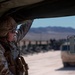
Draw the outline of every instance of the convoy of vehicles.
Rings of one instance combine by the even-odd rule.
[[[69,36],[68,35],[67,40],[63,45],[62,43],[61,50],[61,57],[63,64],[64,67],[73,66],[75,65],[75,35],[71,36]]]

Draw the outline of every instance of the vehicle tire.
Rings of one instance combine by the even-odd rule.
[[[69,63],[65,62],[63,62],[63,66],[65,67],[69,67],[70,66]]]

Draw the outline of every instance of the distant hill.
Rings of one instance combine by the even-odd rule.
[[[36,33],[43,33],[56,32],[61,32],[59,33],[64,32],[68,32],[72,33],[70,32],[75,33],[75,29],[74,29],[70,27],[40,27],[38,28],[31,28],[29,32]]]
[[[48,26],[50,27],[43,27],[35,28],[31,28],[27,34],[24,39],[37,40],[48,40],[53,38],[54,39],[62,39],[67,38],[68,35],[75,35],[75,29],[74,29],[70,27],[52,27]]]

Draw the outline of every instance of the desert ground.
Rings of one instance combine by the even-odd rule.
[[[24,57],[29,66],[29,75],[75,75],[75,67],[70,67],[64,68],[62,63],[61,56],[61,52],[59,51],[48,51],[50,52],[42,53],[43,52],[40,53],[31,55],[25,56]]]

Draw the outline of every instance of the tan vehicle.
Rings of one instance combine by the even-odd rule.
[[[64,67],[73,66],[75,66],[75,36],[71,36],[67,38],[67,42],[64,43],[61,47],[61,57]]]

